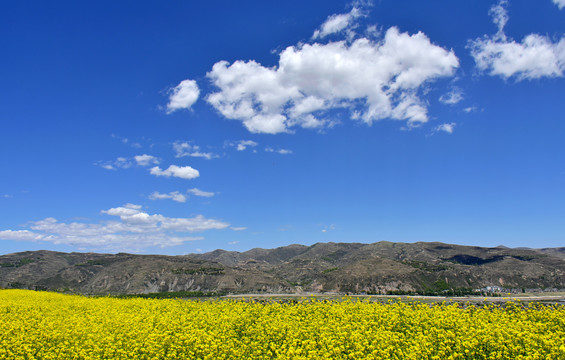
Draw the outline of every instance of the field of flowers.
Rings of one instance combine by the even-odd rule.
[[[493,359],[565,359],[565,309],[561,306],[523,306],[510,303],[506,306],[480,306],[409,304],[397,302],[385,304],[345,299],[334,302],[307,300],[297,304],[266,303],[220,300],[216,301],[92,298],[22,290],[0,290],[0,359]]]

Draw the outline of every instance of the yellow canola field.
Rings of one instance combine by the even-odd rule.
[[[0,290],[0,359],[492,359],[565,359],[565,311],[563,307],[534,306],[528,307],[510,304],[504,308],[493,306],[486,307],[395,303],[383,304],[345,299],[339,302],[305,301],[299,304],[261,303],[238,301],[201,301],[97,298],[18,290]]]

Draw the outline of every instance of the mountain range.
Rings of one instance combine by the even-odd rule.
[[[565,248],[549,248],[543,249],[464,246],[433,242],[397,243],[382,241],[373,244],[353,243],[317,243],[311,246],[292,245],[271,249],[256,248],[245,252],[218,250],[207,253],[175,256],[153,255],[78,253],[67,253],[48,251],[29,251],[0,256],[0,287],[56,291],[84,294],[144,294],[161,292],[242,293],[270,293],[274,294],[305,292],[367,293],[371,294],[404,293],[437,294],[451,292],[467,293],[482,289],[495,289],[509,291],[524,291],[565,289]]]

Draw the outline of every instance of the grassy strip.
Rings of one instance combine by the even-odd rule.
[[[127,294],[111,296],[117,298],[137,298],[160,299],[183,298],[213,297],[225,295],[224,293],[214,292],[190,291],[179,291],[175,292],[162,292],[142,294]]]

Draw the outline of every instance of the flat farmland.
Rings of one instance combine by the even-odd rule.
[[[565,307],[559,305],[527,304],[511,301],[501,304],[426,303],[417,301],[375,301],[355,298],[327,299],[307,298],[294,302],[223,299],[208,301],[164,299],[89,297],[22,290],[0,290],[0,359],[7,359],[307,359],[565,359]]]

